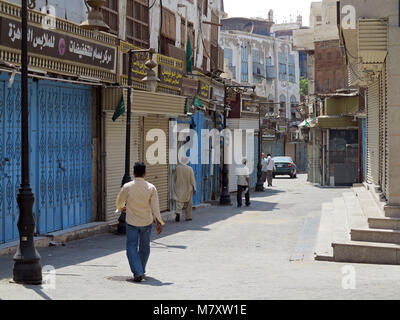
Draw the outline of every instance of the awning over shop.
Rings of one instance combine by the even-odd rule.
[[[187,97],[156,92],[152,92],[136,90],[132,90],[131,96],[132,110],[133,114],[145,115],[152,114],[165,115],[171,117],[175,117],[185,115],[185,108],[186,98]],[[127,104],[127,89],[119,87],[114,88],[106,88],[103,90],[103,110],[114,110],[118,104],[123,93],[124,103],[125,107]]]
[[[315,127],[316,125],[316,118],[310,118],[308,119],[307,119],[302,122],[298,125],[298,128],[302,128]]]

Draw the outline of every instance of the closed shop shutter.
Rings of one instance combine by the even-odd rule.
[[[126,114],[123,114],[113,123],[112,118],[114,111],[105,111],[105,132],[106,154],[105,160],[106,174],[106,202],[105,206],[106,210],[106,221],[117,223],[119,214],[115,212],[115,201],[121,187],[121,184],[125,169],[125,155],[126,121]],[[142,117],[137,116],[133,116],[131,120],[131,139],[130,162],[130,174],[133,179],[133,166],[136,161],[142,161],[143,147],[142,141],[143,131]]]
[[[368,95],[367,118],[367,183],[373,183],[379,186],[379,144],[380,140],[379,119],[379,92],[380,86],[379,81],[377,81],[368,87]]]
[[[154,185],[157,189],[159,197],[160,207],[160,211],[166,211],[169,209],[168,178],[168,152],[169,130],[169,122],[168,118],[156,116],[149,116],[144,118],[144,133],[143,137],[144,141],[143,157],[147,167],[146,172],[146,180]],[[163,139],[160,140],[160,144],[164,147],[165,156],[156,152],[154,156],[164,158],[166,162],[161,164],[159,163],[152,165],[148,162],[152,160],[146,156],[147,150],[151,146],[158,141],[146,141],[146,137],[148,133],[151,129],[160,129],[164,132],[165,136],[165,140]]]
[[[386,65],[383,65],[383,71],[381,77],[381,105],[382,123],[381,140],[382,158],[381,156],[382,166],[382,188],[385,196],[388,198],[389,193],[388,189],[389,185],[389,177],[388,170],[389,172],[388,144],[388,132],[387,109],[387,82]]]

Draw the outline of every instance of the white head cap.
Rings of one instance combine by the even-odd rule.
[[[189,162],[189,158],[186,156],[182,156],[181,158],[180,156],[179,162],[182,164],[187,165]]]

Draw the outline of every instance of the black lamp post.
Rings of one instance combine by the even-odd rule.
[[[148,67],[148,75],[143,80],[149,84],[151,91],[154,91],[156,87],[155,84],[160,80],[155,77],[154,71],[152,70],[156,64],[152,61],[152,57],[155,52],[156,51],[152,48],[148,49],[140,50],[128,50],[128,70],[127,74],[128,76],[127,101],[127,118],[126,125],[125,158],[125,171],[124,175],[122,179],[121,187],[132,180],[130,174],[130,155],[131,133],[131,103],[132,81],[132,67],[133,61],[135,54],[146,53],[150,53],[150,60],[146,62],[146,67]],[[121,234],[126,234],[126,212],[121,212],[118,222],[117,233],[123,235]]]
[[[227,206],[231,205],[231,201],[230,196],[228,189],[228,165],[226,164],[225,157],[225,137],[223,137],[223,159],[222,182],[222,189],[220,199],[220,205]],[[226,121],[228,109],[229,109],[227,105],[227,90],[229,89],[242,88],[242,89],[246,88],[250,88],[255,89],[255,86],[251,86],[231,85],[226,85],[225,83],[224,88],[224,119],[223,121],[224,129],[226,129]]]
[[[261,158],[262,150],[262,134],[261,115],[261,111],[262,105],[278,105],[282,106],[282,104],[280,103],[266,102],[260,102],[259,105],[259,131],[258,140],[259,138],[258,145],[258,151],[259,159],[257,169],[258,169],[257,174],[257,182],[255,190],[257,192],[262,192],[264,191],[264,187],[262,179],[261,180],[262,174],[262,162]]]
[[[264,190],[264,184],[262,180],[262,161],[261,157],[262,143],[262,134],[261,115],[261,110],[262,106],[260,103],[258,107],[259,113],[259,123],[258,142],[258,155],[257,174],[257,181],[255,189],[256,192],[263,192]],[[254,91],[252,94],[255,95]],[[256,97],[252,98],[255,99],[255,98]]]
[[[15,282],[26,284],[42,284],[42,269],[40,263],[40,256],[35,247],[34,242],[35,219],[32,211],[34,200],[34,195],[30,186],[29,171],[29,138],[28,115],[28,15],[28,9],[27,0],[22,0],[21,5],[22,37],[21,40],[21,154],[21,185],[17,197],[17,201],[19,209],[18,227],[20,240],[18,248],[14,257],[13,278]]]

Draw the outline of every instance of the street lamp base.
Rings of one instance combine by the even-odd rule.
[[[232,205],[231,199],[229,194],[225,195],[221,195],[220,199],[220,203],[218,203],[222,206],[228,206]]]
[[[42,270],[41,266],[39,262],[39,258],[35,261],[27,261],[23,259],[19,260],[19,259],[14,258],[13,279],[17,283],[34,285],[38,285],[42,284]]]

